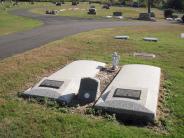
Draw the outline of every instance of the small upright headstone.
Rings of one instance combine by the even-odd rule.
[[[60,2],[56,2],[56,6],[61,6],[63,4]]]
[[[92,5],[89,9],[88,14],[96,15],[96,10],[95,6]]]
[[[110,5],[106,4],[105,4],[101,7],[104,9],[110,9]]]
[[[113,17],[119,19],[123,19],[122,12],[113,12]]]
[[[99,93],[100,84],[99,80],[92,78],[84,78],[82,79],[81,80],[80,86],[78,94],[78,101],[79,99],[81,103],[89,103],[93,102],[98,99]]]
[[[46,12],[44,13],[49,14],[55,15],[59,12],[57,10],[46,10]]]
[[[120,57],[121,56],[116,53],[118,52],[114,52],[112,55],[112,68],[113,70],[117,69],[119,63]]]
[[[113,16],[122,16],[122,12],[113,12]]]

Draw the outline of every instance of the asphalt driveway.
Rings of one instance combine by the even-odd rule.
[[[118,26],[131,26],[148,24],[150,22],[137,22],[117,21],[101,20],[89,19],[85,19],[74,17],[64,17],[60,16],[44,15],[40,15],[34,14],[24,9],[18,9],[20,10],[11,11],[11,15],[12,14],[19,16],[29,17],[35,19],[43,21],[43,25],[37,28],[28,31],[15,33],[9,35],[1,36],[0,37],[0,59],[1,59],[12,56],[16,54],[24,52],[41,46],[45,44],[56,40],[61,39],[64,37],[82,32],[101,28],[106,28]]]

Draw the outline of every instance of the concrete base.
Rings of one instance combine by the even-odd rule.
[[[112,18],[114,16],[106,16],[106,18]]]
[[[80,60],[73,62],[56,72],[51,75],[51,76],[43,78],[43,79],[32,88],[29,89],[24,92],[24,95],[30,97],[46,97],[48,98],[58,100],[56,101],[61,102],[70,103],[73,97],[78,94],[78,92],[80,87],[80,83],[82,78],[95,78],[97,73],[99,72],[101,68],[105,66],[105,63],[98,62],[94,61]]]
[[[156,116],[157,106],[158,97],[159,93],[160,79],[161,72],[160,68],[147,65],[140,65],[135,64],[131,65],[127,65],[123,66],[121,70],[112,82],[107,88],[99,99],[95,105],[95,108],[113,113],[122,114],[122,119],[125,115],[129,115],[133,117],[139,117],[144,119],[143,121],[147,120],[148,121],[152,121],[154,120]]]
[[[123,16],[114,16],[114,18],[119,19],[123,19]]]

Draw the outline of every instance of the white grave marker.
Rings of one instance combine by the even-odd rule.
[[[184,38],[184,33],[181,33],[181,38]]]

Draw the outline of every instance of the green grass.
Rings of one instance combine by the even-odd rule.
[[[108,16],[113,14],[113,12],[117,11],[121,11],[126,20],[130,18],[137,18],[141,12],[147,12],[147,9],[145,8],[140,8],[122,7],[116,7],[114,6],[107,10],[108,9],[101,9],[102,5],[96,4],[90,4],[95,6],[97,10],[97,14],[95,15],[88,15],[87,13],[90,6],[87,2],[82,2],[78,5],[76,6],[72,6],[71,3],[67,2],[67,3],[61,6],[55,6],[54,4],[51,6],[44,7],[40,8],[36,8],[31,10],[32,12],[40,14],[45,14],[45,11],[48,10],[57,10],[66,9],[66,10],[59,13],[58,15],[63,16],[70,16],[86,18],[95,18],[99,19],[101,18],[105,18],[105,16]],[[158,19],[164,18],[163,17],[163,12],[157,9],[153,8],[153,13],[154,11]],[[77,10],[69,10],[72,8],[80,8]],[[85,9],[86,10],[81,10],[81,9]]]
[[[21,3],[17,6],[14,6],[13,8],[12,4],[7,2],[8,3],[0,4],[0,35],[6,35],[11,33],[23,31],[34,28],[40,26],[42,23],[39,21],[24,17],[20,17],[9,14],[8,11],[14,9],[23,8],[27,8],[39,6],[40,4],[31,5],[27,3]]]
[[[39,21],[34,20],[32,19],[20,17],[11,15],[6,12],[1,12],[0,15],[0,35],[6,35],[11,33],[23,31],[34,28],[35,27],[37,27],[41,25],[42,23]]]
[[[92,31],[79,34],[51,43],[39,48],[0,61],[0,114],[0,137],[92,137],[90,138],[99,137],[124,137],[122,138],[131,137],[177,137],[179,138],[184,137],[184,89],[183,85],[184,79],[184,44],[184,39],[179,38],[180,33],[184,31],[184,26],[180,25],[158,25],[152,26],[148,26],[122,27]],[[147,64],[161,67],[165,79],[172,84],[168,90],[164,103],[164,107],[171,109],[169,114],[166,118],[161,117],[161,121],[168,132],[168,135],[153,130],[146,127],[128,126],[102,118],[74,113],[64,113],[63,111],[56,108],[49,107],[45,104],[40,104],[22,99],[17,96],[17,92],[21,92],[33,85],[44,76],[48,75],[62,67],[69,62],[78,59],[90,59],[110,63],[111,61],[111,53],[117,51],[121,56],[121,65],[126,64],[132,64],[136,63],[141,64]],[[147,59],[136,58],[130,55],[135,51],[140,52],[149,52],[157,55],[156,59]],[[145,42],[141,39],[146,36],[150,36],[157,37],[161,40],[157,43],[151,42]],[[112,39],[114,35],[120,35],[125,34],[130,36],[130,40],[124,41]]]

